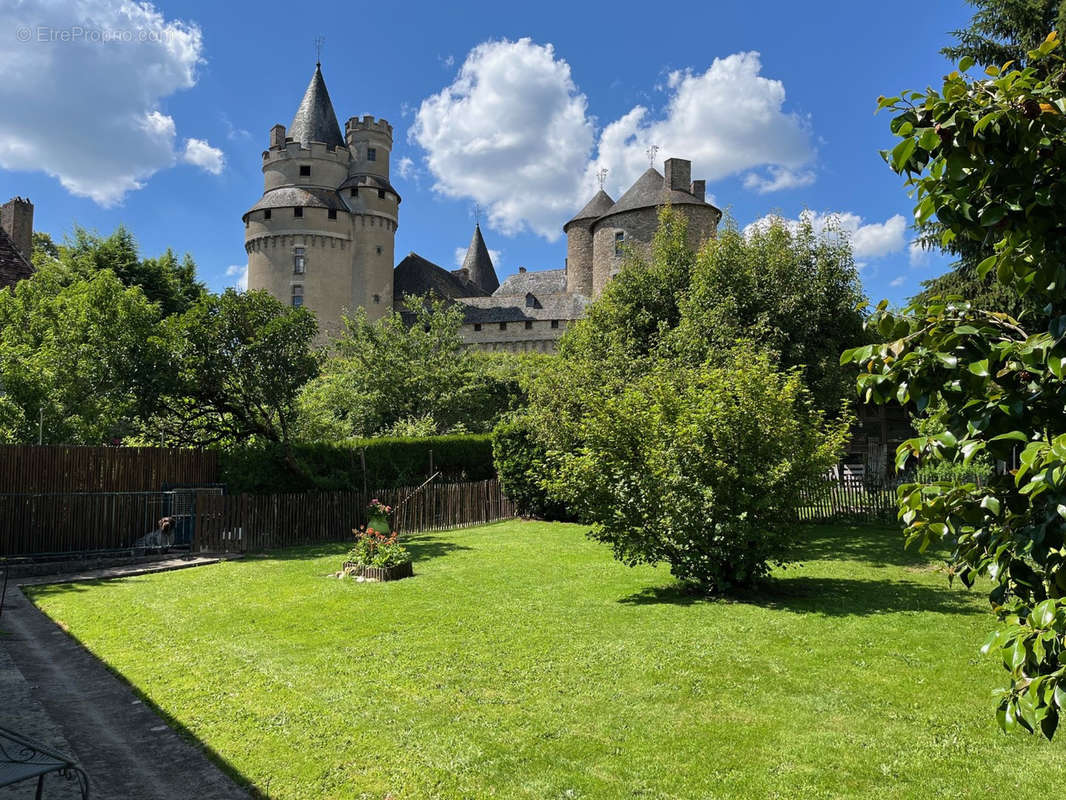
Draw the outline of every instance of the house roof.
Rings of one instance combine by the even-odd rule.
[[[476,224],[474,233],[462,266],[467,272],[469,279],[487,293],[491,293],[498,289],[500,284],[480,230],[480,225]]]
[[[0,287],[12,286],[22,279],[31,277],[34,271],[32,265],[16,246],[5,230],[0,227]]]
[[[527,305],[526,295],[518,295],[458,298],[456,302],[464,306],[465,323],[483,323],[516,322],[531,320],[575,320],[584,316],[586,299],[579,295],[558,293],[531,297],[531,304]]]
[[[721,214],[717,208],[686,191],[667,189],[663,175],[653,168],[649,168],[609,209],[601,215],[601,219],[621,212],[665,205],[696,205],[708,207]]]
[[[316,64],[315,71],[287,133],[295,141],[306,147],[313,141],[335,146],[345,146],[345,142],[322,75],[320,64]]]
[[[554,269],[522,272],[509,276],[503,281],[493,295],[497,297],[516,296],[524,297],[528,292],[537,296],[566,293],[566,275],[564,269]]]
[[[397,202],[401,202],[402,200],[399,194],[389,181],[380,176],[367,173],[358,173],[348,177],[340,186],[338,190],[342,190],[351,187],[361,187],[365,186],[377,189],[383,189],[395,194],[397,198]]]
[[[597,194],[572,218],[563,227],[564,232],[572,223],[582,220],[595,219],[607,213],[614,204],[614,200],[601,188]]]
[[[453,299],[461,297],[480,296],[486,294],[483,290],[461,276],[443,268],[411,251],[394,269],[394,298],[401,302],[405,295],[419,295],[432,294],[443,299]]]

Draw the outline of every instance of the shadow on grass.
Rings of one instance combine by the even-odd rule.
[[[898,566],[912,566],[943,561],[943,554],[929,549],[924,553],[919,553],[916,546],[904,548],[904,537],[900,528],[888,525],[855,524],[813,525],[802,524],[795,527],[792,549],[788,557],[797,562],[824,560],[847,560],[863,562],[875,567]]]
[[[926,612],[970,615],[984,613],[979,604],[974,602],[978,595],[944,587],[929,586],[904,581],[811,577],[769,579],[761,589],[740,592],[724,597],[707,596],[681,583],[665,586],[649,587],[617,601],[629,605],[647,605],[666,604],[687,606],[705,603],[735,603],[789,611],[796,613],[829,616],[865,616],[879,614],[907,612]]]

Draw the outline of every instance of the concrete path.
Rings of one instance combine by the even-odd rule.
[[[0,626],[0,667],[0,724],[29,733],[75,758],[91,777],[93,798],[101,800],[247,800],[250,796],[208,759],[201,747],[180,736],[136,696],[130,687],[40,611],[16,588],[9,585]],[[136,574],[168,568],[161,562],[105,571],[122,570],[119,575]],[[0,790],[0,800],[33,796],[32,789],[11,789]],[[62,781],[49,779],[45,798],[77,796],[59,793]],[[32,578],[23,582],[52,583],[57,579]]]

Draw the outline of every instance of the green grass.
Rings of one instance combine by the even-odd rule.
[[[934,561],[903,552],[899,533],[886,528],[798,527],[803,564],[778,572],[768,591],[741,601],[704,601],[679,593],[665,568],[626,568],[572,525],[514,522],[414,538],[415,579],[372,585],[330,579],[344,547],[305,548],[208,567],[100,583],[36,588],[34,600],[240,777],[271,798],[737,798],[1041,796],[1060,781],[1064,744],[998,732],[989,691],[1004,679],[1000,666],[977,651],[994,621],[979,593],[950,588]]]

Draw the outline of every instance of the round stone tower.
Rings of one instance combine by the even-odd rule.
[[[342,198],[351,210],[354,247],[353,299],[364,308],[371,319],[378,319],[393,308],[393,275],[395,235],[398,225],[398,207],[402,199],[390,182],[390,156],[393,139],[393,128],[387,121],[367,115],[361,118],[350,118],[346,125],[346,143],[350,158],[347,175],[339,190]]]
[[[608,211],[615,204],[609,195],[601,188],[588,204],[563,226],[563,230],[567,237],[566,278],[566,291],[571,294],[576,294],[591,297],[593,293],[593,237],[592,228],[597,219]]]

